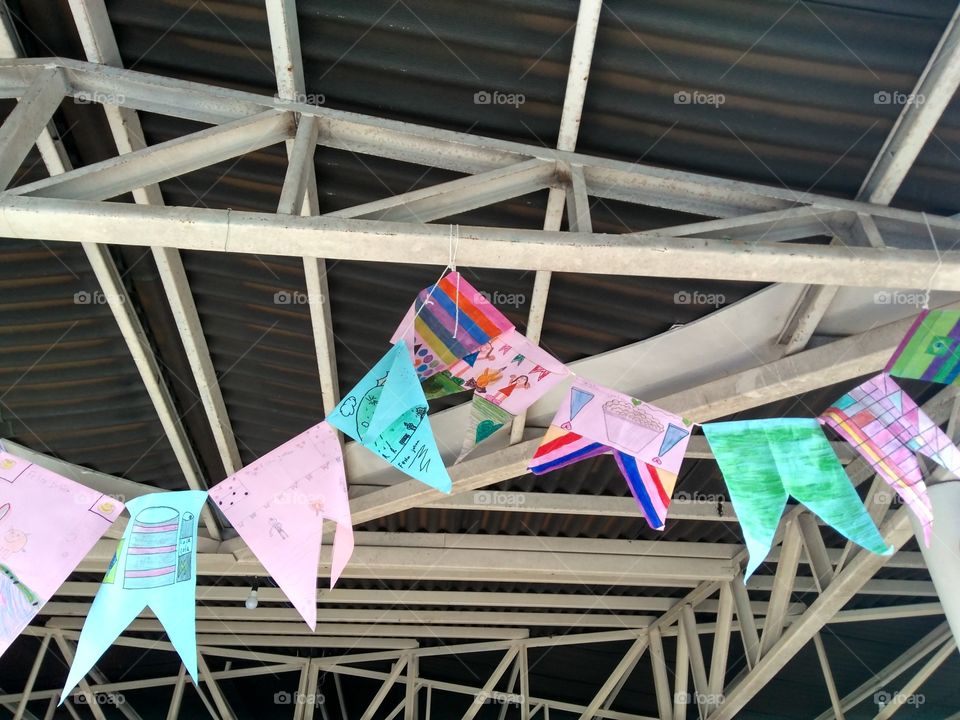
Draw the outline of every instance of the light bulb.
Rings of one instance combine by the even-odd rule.
[[[254,587],[245,601],[245,605],[246,609],[251,610],[255,610],[258,606],[258,590]]]

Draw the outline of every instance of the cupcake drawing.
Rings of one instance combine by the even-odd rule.
[[[634,406],[628,400],[612,399],[603,404],[603,414],[608,439],[614,447],[633,448],[638,449],[648,441],[650,433],[661,433],[665,430],[663,424],[646,410],[643,404]]]

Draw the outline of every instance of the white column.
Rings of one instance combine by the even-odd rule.
[[[949,481],[930,485],[928,489],[933,508],[934,517],[933,530],[930,547],[925,547],[922,529],[911,511],[910,518],[924,558],[954,637],[960,646],[960,481]]]

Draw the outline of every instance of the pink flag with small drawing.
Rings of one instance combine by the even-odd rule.
[[[344,466],[339,441],[330,425],[322,421],[226,479],[210,490],[209,495],[227,518],[312,629],[316,626],[316,580],[325,518],[336,523],[331,568],[331,587],[335,584],[352,555],[354,543]]]
[[[123,503],[10,453],[0,451],[0,656],[52,596],[125,508]]]

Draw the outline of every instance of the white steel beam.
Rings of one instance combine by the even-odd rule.
[[[857,195],[857,200],[889,206],[960,84],[960,7],[955,12],[910,96],[913,101],[904,103],[902,111],[867,174]],[[793,319],[787,326],[784,338],[784,352],[792,353],[806,346],[838,290],[837,286],[818,285],[808,287],[797,306]],[[882,245],[879,231],[869,215],[858,215],[855,221],[874,246]],[[843,242],[843,235],[833,238],[835,242]]]
[[[789,661],[829,620],[887,560],[887,556],[864,553],[852,560],[802,616],[792,623],[770,650],[725,696],[723,704],[709,716],[710,720],[731,720]],[[900,509],[881,527],[881,533],[887,543],[897,551],[912,535],[906,507]]]
[[[682,608],[679,624],[679,633],[684,636],[693,682],[697,706],[701,706],[701,700],[707,699],[709,694],[709,687],[703,653],[696,620],[693,609],[689,604],[685,604]]]
[[[648,636],[645,634],[635,640],[580,716],[580,720],[589,720],[594,717],[596,712],[612,693],[617,685],[628,676],[635,666],[637,661],[646,650],[648,646]]]
[[[887,704],[882,707],[873,720],[889,720],[897,711],[903,707],[923,684],[932,675],[949,659],[953,658],[957,648],[955,640],[951,637],[937,650],[917,672],[898,691]]]
[[[520,646],[515,644],[504,655],[481,689],[475,696],[467,711],[463,715],[462,720],[473,720],[490,696],[500,679],[513,662],[519,652]]]
[[[689,687],[690,661],[687,634],[681,631],[677,635],[674,680],[673,713],[673,720],[685,720],[690,696],[688,692]]]
[[[197,656],[198,668],[199,673],[205,680],[207,687],[220,715],[221,720],[235,720],[236,717],[220,687],[218,682],[211,672],[209,667],[202,653],[198,650]]]
[[[41,644],[30,671],[23,690],[23,696],[15,708],[13,716],[13,720],[22,720],[26,711],[27,702],[29,701],[30,695],[48,649],[51,637],[50,634],[46,634],[41,640]]]
[[[640,267],[645,276],[702,278],[762,282],[827,283],[843,286],[911,288],[930,287],[934,290],[960,290],[960,251],[947,251],[834,247],[828,246],[763,243],[742,247],[723,240],[666,237],[656,233],[623,236],[462,226],[458,260],[462,265],[588,273],[634,274]],[[154,208],[43,197],[12,195],[8,191],[0,201],[4,222],[0,228],[7,237],[63,241],[131,244],[255,254],[266,251],[280,256],[321,256],[345,260],[445,264],[449,258],[449,231],[443,226],[320,217],[281,217],[269,214],[201,208]]]
[[[171,310],[226,474],[232,474],[241,468],[239,452],[187,278],[179,253],[176,249],[153,247],[152,251]],[[122,66],[120,53],[103,0],[70,0],[71,12],[89,61],[118,67]],[[146,143],[139,117],[134,109],[103,103],[103,109],[120,155],[146,149]],[[159,185],[153,184],[132,190],[137,204],[163,206],[164,202]]]
[[[660,720],[672,720],[673,712],[673,706],[670,694],[670,685],[660,631],[659,627],[654,627],[648,632],[650,655],[654,681],[654,685]]]
[[[842,699],[841,703],[842,711],[847,712],[854,708],[877,691],[896,679],[925,657],[945,643],[951,636],[948,624],[944,622],[927,634],[893,661],[871,677]],[[827,709],[815,719],[818,720],[828,720],[834,716],[833,709]]]
[[[816,633],[813,637],[814,642],[824,679],[835,715],[835,720],[845,720],[845,718],[840,699],[826,653],[820,634]]]
[[[716,699],[721,696],[724,688],[731,635],[734,601],[731,583],[723,583],[720,587],[719,603],[709,673],[707,711],[719,704]]]
[[[50,120],[65,96],[67,88],[62,71],[56,68],[50,68],[39,74],[0,127],[0,189],[7,188]]]
[[[403,656],[395,662],[389,675],[384,681],[370,702],[367,708],[361,717],[361,720],[372,720],[383,701],[390,690],[407,664],[408,660],[408,656]]]
[[[780,558],[777,566],[768,613],[761,638],[760,653],[761,659],[772,648],[781,635],[795,581],[802,548],[802,539],[797,518],[788,517],[783,524],[783,538]]]
[[[252,117],[198,131],[190,134],[64,173],[60,175],[13,188],[7,191],[18,195],[80,200],[106,200],[122,194],[281,142],[293,136],[293,118],[291,114],[271,110]]]
[[[90,687],[85,677],[80,679],[78,684],[82,695],[83,695],[90,710],[97,720],[107,720],[102,709]],[[63,656],[67,667],[72,666],[75,658],[73,649],[67,641],[62,633],[56,631],[53,635],[55,641]]]
[[[170,705],[167,713],[166,720],[177,720],[179,714],[185,688],[186,676],[186,670],[185,666],[181,664],[179,672],[175,683]]]
[[[374,201],[328,213],[326,217],[331,217],[424,223],[440,219],[490,205],[540,190],[556,182],[556,164],[542,159],[532,159],[523,162]]]
[[[734,600],[738,622],[744,648],[744,652],[748,668],[752,669],[757,663],[760,653],[760,641],[754,614],[742,573],[738,572],[729,584]]]

